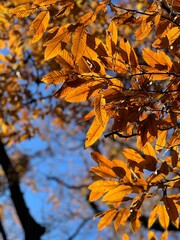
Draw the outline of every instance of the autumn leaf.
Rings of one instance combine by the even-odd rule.
[[[160,53],[160,51],[154,52],[151,50],[146,48],[146,49],[144,48],[142,52],[142,55],[147,64],[148,64],[152,67],[159,70],[163,70],[167,69],[167,70],[171,69],[172,65],[172,63],[170,59],[165,53],[161,51]],[[156,71],[155,69],[154,71]]]
[[[100,220],[98,226],[98,230],[101,230],[109,225],[113,219],[116,215],[117,214],[117,210],[116,209],[112,209],[112,210],[107,211]]]
[[[35,5],[43,6],[52,4],[58,2],[58,0],[36,0],[32,3]]]
[[[104,126],[104,124],[106,124],[107,115],[106,111],[103,107],[105,104],[105,100],[100,93],[99,95],[94,98],[93,102],[94,106],[95,114],[97,118],[98,119],[102,126]]]
[[[86,27],[79,27],[75,30],[72,40],[72,46],[71,50],[74,57],[74,61],[77,62],[78,62],[81,57],[82,57],[86,47],[87,32],[85,28]]]
[[[91,184],[88,188],[91,190],[99,192],[103,192],[104,193],[112,189],[117,187],[120,184],[116,181],[112,180],[100,180],[98,181],[97,181]]]
[[[166,196],[162,198],[162,200],[164,203],[165,207],[170,219],[173,221],[176,221],[178,217],[178,213],[177,208],[172,198],[169,198]]]
[[[27,17],[31,14],[34,13],[34,12],[36,9],[32,7],[31,6],[28,2],[27,4],[23,4],[18,6],[11,10],[11,13],[14,14],[19,18],[23,18]]]
[[[98,140],[103,133],[105,131],[108,120],[108,118],[106,119],[106,123],[104,120],[104,126],[102,126],[97,117],[95,117],[86,135],[85,148],[89,147],[90,146]]]
[[[144,162],[144,158],[137,152],[133,149],[125,149],[121,152],[125,155],[126,158],[132,161],[134,161],[138,163],[142,162],[143,160]]]
[[[97,152],[92,152],[91,155],[92,159],[97,163],[100,165],[104,165],[110,168],[112,168],[114,165],[112,161],[108,159],[104,156]]]
[[[124,197],[132,192],[132,188],[131,186],[121,185],[120,186],[112,190],[108,191],[108,193],[106,193],[102,200],[103,201],[116,202],[121,201]]]
[[[158,132],[158,135],[155,147],[157,152],[161,152],[161,151],[164,147],[166,143],[166,141],[167,131],[160,131],[162,132]]]
[[[49,11],[43,11],[39,13],[36,17],[32,23],[30,27],[30,30],[34,30],[35,32],[35,34],[33,36],[32,43],[34,43],[40,40],[42,36],[46,30],[47,29],[50,18],[50,14]]]
[[[154,223],[156,220],[158,216],[159,210],[159,206],[161,205],[156,205],[152,211],[151,212],[149,216],[148,223],[148,228],[152,228],[151,227]]]
[[[164,229],[167,229],[169,225],[169,217],[167,212],[166,209],[165,205],[159,205],[159,210],[158,208],[159,212],[158,210],[159,221],[161,225]]]
[[[103,178],[115,178],[116,176],[115,172],[111,169],[106,166],[94,166],[96,167],[92,167],[91,170],[93,172],[99,176]]]
[[[51,71],[53,72],[49,72],[42,80],[44,82],[48,84],[59,84],[66,80],[68,78],[68,74],[67,76],[66,72],[60,71]]]
[[[123,208],[119,210],[114,222],[114,226],[116,231],[118,231],[118,230],[120,226],[121,225],[125,225],[126,222],[130,214],[130,212],[128,208]]]

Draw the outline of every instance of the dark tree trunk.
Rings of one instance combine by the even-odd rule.
[[[2,223],[1,218],[0,220],[0,230],[3,240],[7,240],[7,237],[3,226]]]
[[[21,192],[20,187],[18,175],[12,164],[10,159],[7,154],[4,147],[4,145],[0,140],[0,163],[5,173],[8,182],[9,188],[11,194],[11,198],[12,200],[18,216],[22,225],[25,235],[25,240],[40,240],[40,238],[45,232],[45,227],[43,227],[34,220],[30,214],[23,197],[23,193]]]

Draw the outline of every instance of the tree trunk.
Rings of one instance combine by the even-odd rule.
[[[40,240],[40,238],[45,232],[45,227],[42,226],[35,221],[30,214],[23,197],[23,193],[21,192],[20,187],[18,175],[12,164],[10,159],[7,154],[4,147],[4,145],[0,140],[0,163],[5,173],[8,182],[9,188],[11,194],[11,198],[12,200],[18,216],[24,230],[25,236],[25,240]]]

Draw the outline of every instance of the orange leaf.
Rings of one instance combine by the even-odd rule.
[[[159,210],[159,206],[161,205],[156,205],[152,211],[151,212],[149,216],[148,223],[148,228],[152,228],[151,227],[154,223],[157,218]]]
[[[35,32],[33,36],[32,43],[34,43],[41,39],[41,38],[43,35],[43,34],[46,30],[50,19],[50,15],[49,11],[43,11],[39,13],[33,21],[30,27],[30,30],[35,30]]]
[[[102,201],[117,202],[122,200],[126,195],[131,193],[132,192],[132,188],[131,186],[121,185],[120,186],[116,188],[111,190],[107,193],[105,195],[102,200]]]
[[[35,8],[32,8],[30,4],[28,2],[27,4],[23,4],[18,6],[11,10],[11,13],[16,15],[18,18],[22,18],[27,17],[35,11]]]
[[[97,200],[101,197],[103,197],[101,196],[105,193],[103,192],[93,191],[93,189],[90,193],[89,197],[89,201],[92,202]]]
[[[113,167],[113,165],[112,161],[108,159],[99,153],[97,152],[93,152],[92,151],[91,156],[95,162],[101,165],[104,165],[109,167],[109,168]]]
[[[168,240],[168,231],[164,231],[162,235],[161,236],[160,240]]]
[[[116,231],[118,231],[118,230],[120,226],[120,225],[124,225],[126,222],[130,214],[129,210],[128,208],[124,208],[119,210],[114,222],[114,226]]]
[[[122,237],[122,240],[130,240],[129,236],[125,233],[124,233]]]
[[[72,46],[71,50],[74,57],[74,61],[77,62],[78,62],[81,57],[82,57],[86,47],[87,32],[85,28],[86,27],[79,27],[75,30],[72,40]]]
[[[110,224],[113,219],[116,215],[117,214],[117,210],[113,209],[113,210],[106,211],[108,212],[104,214],[104,215],[100,220],[98,226],[98,230],[101,230]]]
[[[172,65],[172,63],[170,59],[165,53],[161,51],[160,53],[160,51],[154,52],[152,50],[145,48],[144,48],[142,52],[143,59],[145,60],[147,64],[154,68],[159,69],[157,70],[171,69]],[[154,71],[156,71],[155,69]]]
[[[165,207],[165,205],[159,205],[159,207],[158,211],[159,209],[158,213],[159,217],[159,221],[161,225],[164,229],[167,229],[169,225],[169,217]]]
[[[148,141],[144,146],[142,150],[144,151],[142,152],[146,155],[146,159],[150,161],[152,159],[153,160],[157,160],[156,154],[154,149],[150,143]]]
[[[91,190],[99,192],[103,192],[104,193],[119,186],[119,182],[112,180],[100,180],[98,181],[97,181],[91,184],[88,188]]]
[[[75,88],[71,91],[69,92],[65,98],[66,101],[71,102],[81,102],[85,101],[90,98],[94,95],[99,92],[99,89],[101,89],[101,84],[98,83],[100,82],[94,81],[88,81]]]
[[[116,175],[113,170],[105,166],[94,166],[96,167],[92,167],[91,170],[91,171],[95,173],[99,176],[103,177],[104,178],[115,178],[116,176]]]
[[[158,131],[158,136],[155,147],[157,152],[161,152],[161,151],[164,147],[166,143],[166,141],[167,131],[160,131],[159,133]]]
[[[105,131],[108,120],[108,119],[107,117],[106,122],[104,121],[105,122],[104,126],[102,126],[97,118],[98,117],[95,117],[92,124],[91,125],[86,135],[85,148],[89,147],[90,146],[98,140],[101,136],[104,131]]]
[[[132,161],[134,161],[138,163],[142,162],[143,160],[144,162],[144,158],[137,152],[133,149],[126,149],[122,150],[122,152],[125,156],[126,158]]]
[[[105,106],[105,99],[103,98],[101,94],[99,94],[99,95],[95,97],[93,101],[94,105],[95,114],[102,126],[104,126],[104,124],[106,123],[107,115],[106,111],[103,107],[104,104]],[[105,121],[105,123],[103,122]]]
[[[68,75],[63,71],[51,71],[53,72],[49,72],[42,80],[44,82],[48,84],[57,84],[61,83],[67,79],[68,77]]]
[[[157,240],[156,236],[155,236],[154,232],[150,231],[148,231],[148,240]]]
[[[35,5],[43,6],[52,4],[57,2],[60,0],[36,0],[32,3]]]

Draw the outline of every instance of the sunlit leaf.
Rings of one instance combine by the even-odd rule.
[[[53,72],[49,72],[42,80],[44,82],[48,84],[57,84],[61,83],[67,79],[68,77],[68,76],[65,72],[61,71],[51,71]]]
[[[132,161],[134,161],[138,163],[144,161],[144,158],[137,152],[133,149],[125,149],[121,152],[125,155],[126,158]]]
[[[120,226],[121,225],[125,225],[126,222],[130,214],[130,212],[128,208],[124,208],[119,210],[114,222],[114,226],[116,231],[118,231],[118,230]]]
[[[39,41],[39,40],[42,36],[46,30],[47,29],[50,18],[50,14],[49,11],[43,11],[39,13],[36,17],[32,23],[30,27],[30,30],[34,30],[35,32],[33,36],[32,43],[34,43],[38,41]]]
[[[158,212],[159,217],[159,221],[161,225],[164,229],[167,229],[169,225],[169,217],[167,212],[166,209],[165,205],[159,205]]]
[[[85,148],[89,147],[90,146],[94,143],[100,138],[104,131],[105,131],[108,120],[108,118],[106,119],[106,123],[104,120],[104,126],[102,126],[97,118],[98,117],[95,117],[92,124],[91,125],[86,135]]]
[[[11,13],[16,15],[18,18],[23,18],[27,17],[35,11],[35,8],[32,8],[30,4],[28,2],[27,4],[23,4],[18,6],[11,10]]]
[[[72,48],[71,48],[74,58],[75,62],[78,62],[79,60],[82,56],[85,50],[86,46],[87,32],[85,28],[83,27],[78,27],[75,31],[73,36],[72,43]]]
[[[112,190],[111,190],[106,194],[105,195],[102,200],[103,201],[109,201],[114,202],[121,201],[123,198],[124,197],[128,194],[130,194],[132,192],[132,188],[131,186],[121,185],[120,186]]]
[[[110,224],[113,219],[116,215],[117,214],[117,210],[113,209],[108,211],[106,211],[108,212],[104,214],[104,215],[100,220],[98,224],[98,230],[101,230]]]

